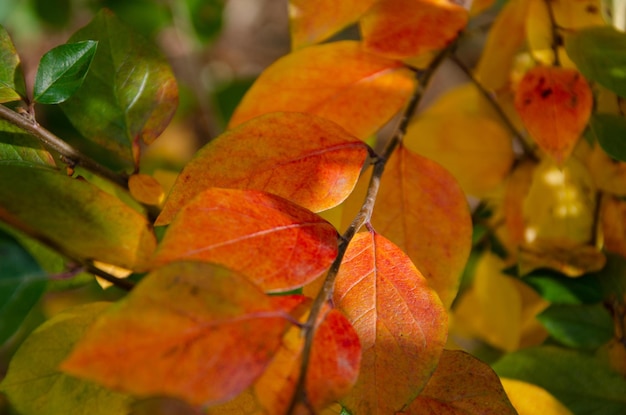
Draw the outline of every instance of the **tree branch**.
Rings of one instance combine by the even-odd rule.
[[[552,0],[544,0],[548,13],[551,27],[551,31],[552,37],[551,47],[553,51],[554,59],[554,66],[561,66],[558,49],[562,42],[562,38],[558,31],[559,27],[556,21],[554,13],[552,6]]]
[[[80,166],[126,189],[128,184],[128,179],[124,176],[116,173],[103,166],[80,152],[58,137],[46,129],[42,127],[34,120],[20,114],[3,105],[0,105],[0,118],[6,120],[31,134],[40,140],[44,145],[60,154],[66,163],[70,164],[70,167]]]
[[[299,375],[287,414],[294,414],[299,403],[311,410],[311,405],[306,395],[306,376],[310,360],[313,341],[315,333],[315,325],[323,307],[332,297],[334,284],[347,249],[350,242],[361,227],[369,223],[374,207],[385,165],[395,150],[401,143],[406,133],[411,118],[422,99],[425,89],[435,71],[456,45],[452,45],[438,54],[425,71],[415,71],[417,83],[416,88],[402,115],[395,133],[388,142],[381,156],[376,159],[364,202],[360,210],[348,228],[341,237],[338,249],[338,253],[327,274],[322,288],[314,300],[309,316],[303,327],[304,344],[302,352],[302,358]]]

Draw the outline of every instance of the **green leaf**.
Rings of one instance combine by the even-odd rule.
[[[225,0],[186,0],[187,5],[191,22],[196,33],[201,40],[205,42],[209,41],[219,34],[222,26],[222,17]]]
[[[85,181],[74,179],[51,169],[0,164],[0,215],[0,219],[35,238],[46,243],[72,259],[83,260],[92,259],[126,268],[142,270],[156,246],[155,236],[145,217],[116,198]]]
[[[40,21],[57,28],[62,28],[69,23],[72,15],[72,0],[57,0],[53,1],[47,0],[32,0],[33,8],[37,16]]]
[[[111,152],[126,163],[126,168],[134,168],[139,155],[140,141],[149,144],[157,138],[168,124],[176,109],[178,101],[178,91],[175,79],[168,63],[156,47],[138,35],[120,21],[108,10],[103,10],[86,26],[74,34],[70,40],[74,42],[87,39],[99,40],[98,48],[91,68],[78,92],[60,106],[75,127],[86,139]],[[97,160],[107,164],[108,159]],[[92,154],[94,158],[98,159],[98,154]]]
[[[541,297],[550,302],[561,304],[588,304],[600,302],[603,298],[602,287],[598,278],[594,275],[587,275],[577,278],[570,278],[548,270],[539,270],[520,278],[521,281],[532,287]]]
[[[552,337],[560,343],[573,348],[590,349],[594,349],[599,347],[607,342],[613,337],[614,329],[613,321],[607,309],[602,304],[588,305],[552,304],[536,317],[544,326]]]
[[[25,90],[23,74],[20,65],[20,59],[9,35],[4,27],[0,26],[0,103],[10,102],[22,99]]]
[[[43,104],[57,104],[65,101],[73,95],[81,86],[88,72],[96,52],[98,41],[87,40],[79,42],[61,45],[50,50],[41,59],[36,76],[34,88],[34,101]]]
[[[587,414],[620,415],[626,413],[626,380],[619,374],[610,369],[598,359],[577,351],[551,346],[544,346],[522,350],[508,354],[493,365],[494,369],[499,376],[526,381],[544,388],[564,404],[575,414]]]
[[[579,70],[587,79],[595,81],[621,96],[626,98],[626,53],[626,35],[610,26],[595,26],[580,30],[566,38],[565,47],[568,55],[577,66]]]
[[[16,240],[8,234],[0,230],[0,287],[0,345],[9,339],[18,329],[25,318],[44,292],[46,285],[46,274],[24,248],[20,246]]]
[[[39,140],[26,132],[6,121],[0,119],[0,164],[12,164],[19,163],[50,166],[56,166],[52,156],[43,146]]]
[[[70,352],[75,344],[94,321],[109,305],[109,303],[92,303],[87,305],[71,308],[57,315],[36,329],[24,342],[13,358],[6,376],[0,385],[0,390],[6,393],[11,403],[21,415],[57,415],[61,414],[84,415],[127,415],[131,397],[111,391],[93,383],[71,377],[60,372],[57,368]]]
[[[593,114],[590,120],[590,130],[601,146],[608,155],[617,160],[626,161],[626,119],[622,116],[611,114]]]

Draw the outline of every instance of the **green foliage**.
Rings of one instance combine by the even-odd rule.
[[[626,161],[626,121],[624,117],[613,114],[594,114],[591,118],[589,127],[593,136],[602,147],[607,154],[617,160]]]
[[[20,66],[20,59],[9,35],[4,27],[0,27],[0,102],[4,103],[21,99],[24,95],[24,81]]]
[[[588,305],[553,304],[538,315],[537,318],[547,329],[550,334],[555,340],[564,345],[569,347],[583,349],[596,349],[609,341],[613,336],[614,327],[612,318],[607,309],[602,304]]]

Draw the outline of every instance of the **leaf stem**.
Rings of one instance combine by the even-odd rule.
[[[549,17],[551,29],[552,39],[551,47],[553,51],[554,59],[553,66],[561,66],[558,50],[559,47],[562,43],[562,37],[558,32],[559,26],[557,25],[554,13],[552,6],[552,0],[544,0],[546,5]]]
[[[335,281],[349,244],[357,232],[365,225],[369,224],[378,192],[382,175],[387,162],[395,150],[401,143],[406,133],[411,118],[418,106],[424,94],[425,89],[435,71],[447,56],[449,56],[455,45],[451,45],[436,56],[427,69],[423,71],[415,71],[417,85],[413,94],[404,111],[394,134],[387,143],[381,156],[376,158],[364,202],[360,210],[340,239],[337,256],[330,267],[321,290],[315,298],[306,322],[303,326],[304,342],[300,370],[295,389],[287,414],[294,414],[299,403],[311,410],[311,405],[306,395],[306,376],[308,369],[315,332],[315,326],[323,306],[331,300]]]
[[[103,166],[80,152],[58,137],[48,130],[39,125],[35,119],[31,116],[25,116],[17,112],[10,109],[4,105],[0,105],[0,117],[26,131],[40,140],[44,145],[60,154],[63,158],[64,162],[68,163],[71,167],[80,166],[126,189],[128,184],[128,179],[124,176],[116,173]]]

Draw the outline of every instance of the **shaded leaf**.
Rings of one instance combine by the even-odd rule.
[[[375,0],[345,0],[339,2],[335,0],[320,0],[313,2],[309,0],[289,0],[289,7],[290,29],[291,35],[292,47],[294,50],[312,44],[318,43],[326,39],[350,24],[356,22],[361,15],[377,1]]]
[[[550,67],[538,66],[529,70],[517,86],[515,98],[515,106],[528,131],[539,147],[560,163],[568,158],[586,126],[590,116],[593,104],[593,97],[591,89],[584,78],[576,70],[557,67]]]
[[[469,14],[466,9],[453,1],[445,0],[380,0],[359,20],[365,48],[368,51],[392,58],[401,59],[417,56],[429,52],[442,49],[452,42],[467,23]]]
[[[335,306],[347,316],[359,335],[363,352],[359,377],[355,386],[341,402],[352,413],[394,413],[412,401],[426,384],[437,364],[447,336],[447,315],[437,295],[429,286],[427,280],[400,249],[388,240],[374,232],[358,233],[349,245],[336,280],[333,298]]]
[[[626,379],[611,370],[597,359],[581,352],[550,346],[544,346],[522,350],[506,355],[492,366],[501,377],[523,380],[543,388],[564,404],[575,414],[594,413],[600,413],[604,415],[620,415],[626,411]]]
[[[603,297],[602,289],[598,277],[591,275],[587,275],[574,279],[566,277],[559,273],[540,270],[524,276],[521,280],[540,294],[542,298],[554,303],[563,304],[583,304],[596,303],[601,301]]]
[[[277,306],[255,286],[243,277],[220,267],[200,262],[178,262],[163,267],[147,275],[120,304],[103,315],[89,330],[62,365],[63,370],[73,375],[93,380],[103,385],[139,396],[166,395],[182,399],[194,405],[213,404],[234,397],[252,383],[263,371],[280,345],[282,335],[287,325],[288,313]]]
[[[86,305],[70,308],[53,317],[38,328],[26,339],[11,361],[8,372],[0,385],[0,390],[7,394],[11,403],[21,415],[57,415],[61,413],[81,415],[127,415],[130,397],[109,390],[99,385],[74,378],[60,372],[58,366],[65,358],[93,321],[109,307],[109,303],[93,303]]]
[[[169,227],[155,257],[155,264],[159,265],[177,260],[202,260],[223,265],[246,276],[265,291],[288,291],[299,287],[313,280],[327,270],[337,254],[337,232],[333,226],[313,213],[277,196],[258,191],[211,188],[202,192],[181,209]]]
[[[63,103],[61,107],[76,129],[87,139],[124,162],[126,167],[137,166],[140,141],[149,144],[157,138],[168,124],[176,109],[178,102],[178,92],[176,82],[168,63],[155,46],[142,38],[122,23],[109,10],[103,10],[86,26],[78,31],[70,39],[71,43],[89,39],[98,41],[98,48],[91,69],[88,73],[82,86],[69,100]],[[101,162],[106,162],[108,158],[103,158]]]
[[[590,123],[590,129],[600,145],[608,155],[617,160],[626,161],[626,119],[622,116],[610,114],[602,114],[596,113],[591,116]]]
[[[128,185],[131,195],[138,201],[145,204],[157,206],[161,204],[165,196],[163,188],[159,182],[152,176],[144,174],[134,174],[129,177]]]
[[[547,415],[573,415],[571,411],[544,389],[529,383],[512,379],[502,378],[501,382],[511,402],[517,411],[519,415],[534,415],[538,414]]]
[[[565,39],[565,47],[569,56],[576,65],[579,71],[587,78],[598,83],[622,97],[626,97],[626,56],[623,52],[626,47],[626,34],[610,26],[600,26],[598,27],[591,27],[577,31]]]
[[[594,349],[599,347],[610,340],[613,336],[614,330],[613,320],[609,312],[602,304],[586,305],[556,304],[552,304],[545,310],[536,317],[546,328],[552,337],[560,343],[573,348],[584,349]]]
[[[367,145],[351,136],[334,123],[309,114],[293,113],[273,113],[257,118],[223,134],[201,149],[180,174],[158,219],[157,224],[167,224],[181,208],[200,192],[211,187],[217,187],[260,190],[275,194],[313,211],[325,210],[338,204],[346,198],[353,188],[367,155]]]
[[[128,415],[201,415],[205,413],[198,408],[194,407],[179,399],[164,397],[150,397],[152,398],[142,399],[132,404]]]
[[[264,71],[243,98],[230,121],[229,126],[233,127],[262,114],[279,111],[291,111],[312,113],[335,122],[357,137],[364,140],[380,128],[405,105],[414,88],[413,76],[410,71],[399,62],[365,52],[359,42],[351,41],[343,41],[312,46],[292,53],[278,60]],[[338,61],[343,62],[341,71],[336,70]]]
[[[0,25],[0,103],[10,102],[22,99],[25,94],[24,76],[20,66],[21,60],[10,37],[5,28]]]
[[[468,257],[471,246],[472,225],[469,211],[465,196],[454,178],[444,169],[436,163],[400,147],[389,160],[382,178],[372,222],[375,229],[394,243],[408,255],[438,294],[445,306],[449,307],[458,290],[459,279]]]
[[[0,286],[0,345],[5,343],[18,329],[32,308],[37,302],[43,293],[47,283],[47,275],[35,261],[33,257],[10,235],[0,229]]]
[[[10,123],[8,121],[0,120],[0,164],[14,164],[18,163],[26,165],[41,165],[54,167],[55,163],[53,157],[44,147],[38,139]]]
[[[186,0],[190,20],[196,34],[201,41],[206,42],[214,39],[220,32],[222,28],[225,0]]]
[[[82,260],[93,259],[127,268],[141,270],[153,252],[156,244],[155,237],[146,218],[116,198],[84,181],[73,179],[52,169],[0,164],[0,213],[0,219],[36,238],[45,242],[71,258]]]
[[[50,50],[41,58],[35,80],[33,101],[43,104],[57,104],[65,101],[75,93],[81,86],[86,76],[96,52],[98,41],[87,40],[80,42],[63,44]]]
[[[517,415],[504,390],[499,378],[489,366],[466,352],[458,350],[444,350],[438,365],[430,380],[419,396],[408,407],[403,413],[409,415],[413,414],[426,415],[438,415],[442,414],[453,415]]]

